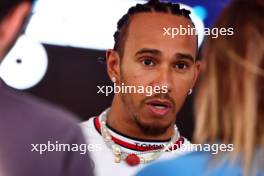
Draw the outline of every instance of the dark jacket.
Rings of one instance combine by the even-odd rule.
[[[12,89],[7,86],[0,80],[0,176],[92,176],[93,174],[92,164],[88,154],[80,154],[80,151],[57,151],[43,152],[42,154],[34,149],[33,145],[40,144],[74,144],[85,144],[85,142],[79,126],[74,116],[37,98]]]

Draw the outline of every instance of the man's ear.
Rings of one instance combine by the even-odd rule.
[[[18,36],[21,29],[23,25],[31,10],[32,5],[30,2],[26,1],[20,3],[12,9],[9,12],[0,23],[0,59],[5,54],[6,50],[8,50],[14,42]]]
[[[117,52],[111,49],[109,51],[108,49],[106,53],[106,57],[107,71],[109,76],[112,81],[113,77],[115,78],[117,85],[120,81],[120,58]]]
[[[195,66],[194,70],[195,68],[194,72],[194,76],[193,83],[192,87],[194,87],[197,80],[198,79],[201,67],[201,61],[197,60],[199,61],[195,61],[195,63],[194,68]]]

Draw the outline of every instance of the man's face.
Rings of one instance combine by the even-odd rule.
[[[196,79],[199,67],[195,62],[195,58],[197,47],[197,40],[196,36],[186,35],[171,37],[163,35],[164,31],[163,28],[176,27],[185,27],[192,26],[191,22],[184,17],[174,16],[170,14],[156,13],[142,13],[134,15],[129,26],[128,33],[124,47],[124,52],[120,67],[120,82],[128,86],[160,86],[158,87],[166,86],[168,93],[152,94],[152,96],[147,96],[141,93],[125,94],[121,94],[122,102],[130,116],[145,134],[154,135],[158,135],[163,133],[170,127],[174,125],[176,116],[183,104],[189,91],[193,86]]]

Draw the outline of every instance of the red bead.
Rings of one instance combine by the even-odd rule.
[[[125,160],[127,164],[131,166],[135,166],[139,164],[140,164],[140,158],[135,154],[129,154],[126,158]]]

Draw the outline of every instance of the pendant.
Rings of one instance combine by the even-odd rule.
[[[120,163],[121,161],[121,155],[115,155],[115,163]]]
[[[129,154],[126,158],[125,160],[127,164],[131,166],[135,166],[139,164],[140,164],[140,158],[135,154]]]

